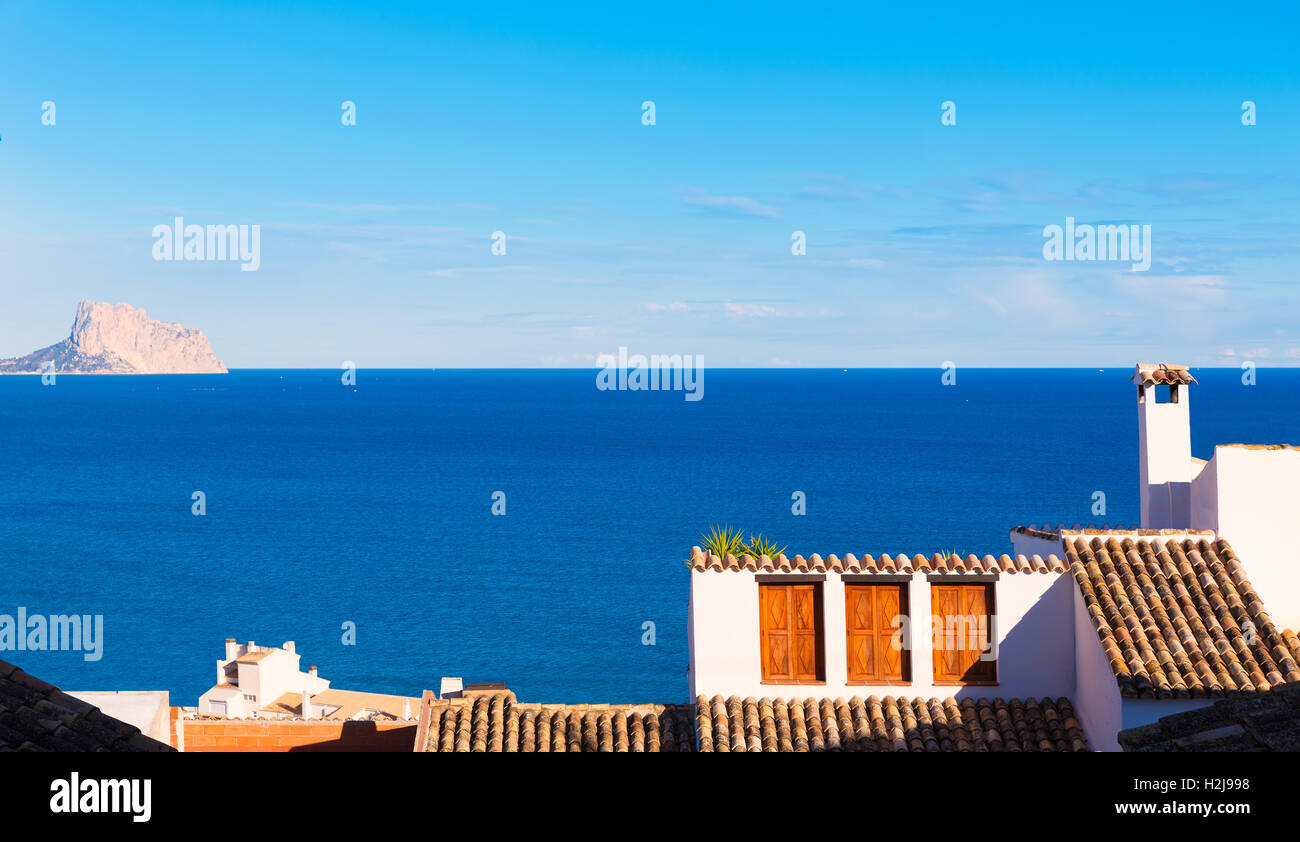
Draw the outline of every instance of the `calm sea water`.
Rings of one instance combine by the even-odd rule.
[[[687,553],[710,523],[726,523],[764,532],[800,553],[1007,552],[1010,526],[1048,522],[1137,521],[1136,414],[1129,370],[960,370],[956,387],[940,386],[940,371],[928,370],[707,371],[703,401],[686,402],[680,392],[601,392],[588,371],[365,371],[347,388],[336,371],[237,371],[225,376],[114,377],[0,378],[0,612],[104,614],[105,657],[90,664],[77,653],[0,653],[64,689],[168,689],[175,704],[191,704],[213,683],[226,636],[278,645],[287,639],[337,687],[415,695],[447,675],[504,681],[526,701],[682,702],[686,696]],[[1242,386],[1239,371],[1202,369],[1192,393],[1193,454],[1208,458],[1213,442],[1300,442],[1300,370],[1262,370],[1256,387]],[[807,516],[791,515],[791,493],[806,492]],[[1106,493],[1108,515],[1091,516],[1092,494]],[[195,490],[206,493],[207,516],[190,513]],[[492,516],[492,494],[506,492],[507,515]],[[357,625],[356,646],[342,645],[342,623]],[[641,645],[645,622],[655,623],[656,646]]]

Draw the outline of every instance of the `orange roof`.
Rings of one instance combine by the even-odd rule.
[[[1224,540],[1145,541],[1126,538],[1078,537],[1066,548],[1071,570],[1123,696],[1142,698],[1200,698],[1264,691],[1287,682],[1300,681],[1300,641],[1293,632],[1276,629],[1230,545]]]
[[[1043,560],[1038,554],[1027,558],[1021,554],[1014,559],[1004,553],[1001,557],[950,554],[881,556],[876,558],[868,554],[859,558],[851,553],[841,558],[833,554],[824,559],[816,553],[806,560],[801,554],[790,558],[782,554],[775,558],[729,555],[724,559],[693,546],[689,566],[695,571],[740,571],[789,573],[793,572],[894,573],[930,572],[935,573],[975,573],[1062,572],[1067,569],[1065,563],[1054,554]]]
[[[697,728],[700,752],[818,752],[829,751],[902,752],[1088,752],[1086,737],[1069,699],[974,699],[898,697],[783,699],[727,697],[697,698]]]
[[[1135,373],[1130,382],[1140,385],[1149,385],[1196,384],[1196,380],[1190,373],[1187,366],[1179,365],[1162,364],[1137,364]]]

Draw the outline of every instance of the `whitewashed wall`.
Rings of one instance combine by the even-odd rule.
[[[1197,470],[1191,457],[1190,422],[1190,389],[1183,385],[1179,390],[1179,403],[1157,403],[1157,387],[1148,387],[1144,398],[1138,402],[1140,512],[1142,526],[1148,528],[1183,528],[1188,527],[1190,484]]]
[[[1061,538],[1046,538],[1022,533],[1012,529],[1009,534],[1013,549],[1012,555],[1017,557],[1023,555],[1029,559],[1036,555],[1044,559],[1054,555],[1059,558],[1065,559]]]
[[[1075,654],[1076,687],[1073,699],[1078,717],[1093,751],[1120,751],[1117,736],[1123,725],[1122,700],[1114,673],[1107,660],[1099,637],[1086,609],[1082,596],[1077,587],[1071,587],[1072,613],[1074,618],[1076,655]]]
[[[1296,549],[1296,539],[1300,534],[1300,449],[1258,449],[1220,444],[1193,486],[1193,510],[1200,517],[1213,518],[1213,522],[1193,523],[1196,527],[1213,529],[1231,544],[1244,566],[1249,580],[1261,598],[1273,622],[1281,628],[1300,629],[1300,554]]]
[[[690,683],[692,698],[698,695],[793,697],[914,696],[948,698],[1073,696],[1075,678],[1072,597],[1073,579],[1060,573],[1027,573],[999,574],[995,587],[998,621],[998,686],[934,685],[930,632],[930,584],[925,573],[908,576],[910,611],[913,626],[912,681],[911,685],[848,685],[844,593],[844,583],[890,579],[826,573],[823,580],[825,684],[764,684],[761,680],[758,585],[760,577],[781,576],[781,582],[811,581],[818,577],[800,574],[760,574],[738,571],[692,571],[688,631],[690,638]],[[989,577],[960,574],[945,579],[975,582]]]

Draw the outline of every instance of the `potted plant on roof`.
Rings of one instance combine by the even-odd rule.
[[[719,527],[715,525],[708,534],[701,534],[701,546],[706,552],[723,559],[728,555],[741,555],[747,550],[743,538],[743,530],[733,529],[729,526]]]
[[[748,544],[744,546],[744,551],[756,559],[766,556],[770,559],[775,559],[787,550],[787,545],[776,546],[775,542],[767,540],[761,533],[756,536],[751,534]]]

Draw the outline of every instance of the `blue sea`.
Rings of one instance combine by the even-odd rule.
[[[355,387],[342,385],[340,371],[235,371],[227,375],[104,377],[0,377],[0,612],[103,614],[105,655],[95,663],[74,652],[0,652],[0,656],[65,689],[167,689],[175,704],[193,704],[214,679],[225,637],[278,645],[289,638],[335,687],[416,695],[446,675],[505,683],[527,702],[680,702],[686,699],[687,554],[712,523],[759,531],[800,553],[1008,553],[1008,528],[1033,522],[1132,523],[1138,520],[1135,398],[1125,370],[958,370],[956,386],[941,386],[939,370],[706,370],[704,399],[691,403],[682,392],[600,392],[593,371],[361,370]],[[1255,386],[1244,386],[1237,369],[1200,369],[1191,392],[1194,455],[1207,459],[1215,442],[1300,442],[1300,370],[1261,369]],[[806,516],[790,512],[795,490],[806,493]],[[1106,494],[1107,515],[1091,515],[1095,491]],[[206,494],[206,515],[191,514],[195,491]],[[356,623],[356,645],[344,645],[342,625]],[[506,515],[491,514],[496,491],[505,493]],[[654,646],[644,645],[646,623],[654,623]]]

